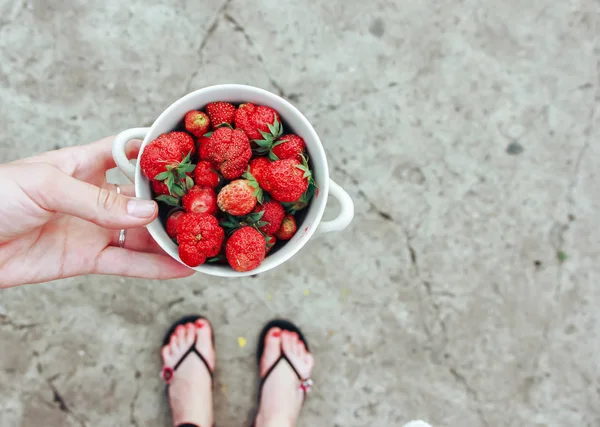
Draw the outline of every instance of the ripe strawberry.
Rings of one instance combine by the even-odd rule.
[[[236,109],[232,104],[225,102],[217,102],[209,103],[206,107],[206,112],[208,115],[212,124],[213,130],[224,124],[232,125],[233,120]]]
[[[195,213],[186,213],[180,217],[177,227],[177,241],[179,245],[179,255],[182,261],[190,267],[194,267],[204,263],[207,258],[217,256],[221,249],[225,235],[223,228],[220,227],[218,221],[214,216],[203,213],[199,214]]]
[[[282,240],[290,240],[296,232],[297,228],[296,222],[294,216],[287,214],[283,220],[280,228],[275,234],[275,238]]]
[[[156,195],[168,195],[170,194],[167,186],[163,181],[152,180],[151,183],[153,190]]]
[[[217,201],[219,208],[223,211],[235,216],[242,216],[251,212],[256,205],[257,201],[256,188],[252,186],[251,181],[244,179],[239,179],[232,182],[224,187],[218,194]]]
[[[266,242],[264,237],[259,231],[254,228],[249,226],[245,226],[235,231],[226,243],[226,256],[229,263],[234,270],[241,272],[252,270],[259,266],[262,261],[265,257],[266,251]]]
[[[210,162],[206,161],[199,161],[196,166],[194,173],[195,184],[199,186],[215,188],[219,185],[220,179],[218,174]]]
[[[144,174],[150,179],[154,179],[159,174],[166,171],[166,166],[176,166],[182,161],[185,156],[178,142],[167,138],[162,138],[167,134],[163,134],[148,144],[143,151],[140,160],[140,166]]]
[[[293,215],[299,211],[307,207],[315,194],[317,189],[313,179],[309,177],[309,185],[307,189],[298,200],[293,202],[287,203],[282,203],[283,206],[286,212]]]
[[[179,222],[180,218],[186,213],[180,209],[173,209],[168,215],[166,222],[166,230],[168,235],[174,240],[177,236],[177,229]]]
[[[268,159],[264,157],[259,157],[254,159],[250,163],[250,172],[255,178],[259,184],[264,190],[269,191],[269,189],[267,185],[268,183],[266,179],[267,173],[270,163]]]
[[[292,134],[284,135],[277,140],[273,146],[270,156],[274,156],[280,160],[287,159],[294,159],[302,160],[302,155],[305,150],[305,143],[302,137]]]
[[[207,141],[203,141],[200,148],[200,155],[201,159],[210,161],[222,174],[225,178],[231,180],[239,177],[247,170],[252,153],[248,138],[241,130],[235,129],[235,130],[225,127],[221,127],[214,131],[214,132]]]
[[[217,211],[217,205],[216,201],[217,197],[214,189],[207,187],[201,187],[197,185],[189,190],[187,194],[183,197],[182,202],[184,209],[188,212],[213,214]]]
[[[151,183],[154,193],[159,196],[162,195],[170,195],[169,190],[165,182],[163,181],[152,180]],[[191,173],[188,172],[185,174],[191,178]]]
[[[184,121],[185,129],[196,137],[200,137],[207,133],[210,127],[210,120],[208,116],[204,112],[200,111],[192,110],[185,114]]]
[[[268,254],[274,246],[276,243],[276,238],[272,235],[265,235],[266,245],[266,254]]]
[[[267,177],[267,185],[269,188],[269,192],[274,199],[281,202],[292,202],[297,201],[301,197],[308,187],[309,183],[309,179],[312,179],[310,169],[309,171],[308,166],[304,161],[304,164],[295,159],[286,159],[272,162],[269,167]]]
[[[156,199],[167,203],[177,204],[177,198],[182,197],[187,189],[193,187],[193,180],[187,175],[194,170],[195,166],[191,164],[190,157],[195,147],[192,137],[183,132],[172,132],[167,134],[163,134],[151,142],[145,147],[140,159],[140,166],[144,174],[152,180],[160,181],[166,185],[168,192],[166,193],[172,196],[162,195]],[[156,191],[164,194],[164,188],[157,184],[152,184]]]
[[[177,132],[170,132],[166,134],[162,134],[155,140],[163,140],[170,141],[177,144],[181,147],[182,153],[185,156],[189,154],[191,155],[195,154],[196,150],[194,140],[190,135],[185,132],[175,131]]]
[[[271,108],[263,106],[257,106],[251,103],[241,104],[235,113],[234,121],[235,127],[244,131],[251,140],[259,140],[268,136],[272,137],[275,130],[280,133],[273,138],[275,139],[281,135],[280,119],[276,111]],[[278,129],[274,129],[274,125],[278,125]]]
[[[266,222],[267,224],[260,227],[259,228],[263,233],[271,235],[275,234],[279,229],[284,218],[285,214],[284,209],[280,203],[275,201],[270,201],[261,205],[257,205],[254,210],[255,213],[259,213],[264,212],[260,220],[262,222]]]

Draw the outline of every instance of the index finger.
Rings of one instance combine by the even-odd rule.
[[[79,178],[90,175],[95,175],[116,167],[112,152],[112,148],[114,137],[111,136],[90,144],[72,148],[75,161],[75,167],[72,176]],[[138,140],[131,140],[126,146],[126,155],[129,160],[138,156],[142,141]]]
[[[114,135],[89,144],[65,148],[49,152],[43,153],[37,156],[17,161],[17,163],[48,163],[59,169],[63,172],[78,179],[85,179],[88,177],[97,175],[115,167],[116,164],[112,156],[112,146],[114,139]],[[126,147],[126,154],[129,159],[134,158],[138,156],[142,141],[138,140],[131,140]]]

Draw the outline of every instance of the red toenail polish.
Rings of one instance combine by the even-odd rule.
[[[276,338],[280,337],[281,333],[278,331],[274,331],[272,334],[272,336]]]
[[[197,321],[196,324],[197,328],[199,328],[199,329],[204,327],[204,323],[201,321]]]

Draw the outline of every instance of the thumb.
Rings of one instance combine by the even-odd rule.
[[[80,181],[64,173],[55,167],[47,165],[38,165],[35,175],[38,179],[28,181],[34,186],[27,193],[38,205],[44,209],[71,215],[81,218],[103,227],[113,229],[138,227],[146,225],[155,219],[158,213],[158,206],[154,201],[128,197],[111,190]]]

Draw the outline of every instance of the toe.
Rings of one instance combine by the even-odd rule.
[[[296,351],[297,346],[300,341],[298,334],[294,332],[291,333],[293,346],[294,351]]]
[[[266,351],[268,347],[277,347],[281,345],[282,333],[281,329],[277,327],[274,327],[269,330],[265,337],[265,351]]]
[[[177,337],[175,333],[173,333],[170,338],[170,340],[168,346],[170,347],[170,351],[173,356],[179,352],[178,346],[178,342]]]
[[[264,376],[271,367],[279,358],[281,354],[281,349],[283,336],[282,332],[280,328],[275,327],[269,330],[265,338],[264,352],[261,361],[261,377]]]
[[[314,359],[312,355],[313,354],[307,353],[305,360],[309,370],[313,370],[312,369],[314,365]]]
[[[198,342],[206,342],[210,343],[212,348],[212,331],[211,326],[209,322],[203,319],[199,319],[195,324],[195,333],[198,338]]]
[[[282,335],[281,344],[283,349],[286,354],[293,354],[295,353],[294,348],[295,350],[295,341],[293,333],[292,333],[288,331],[283,331],[281,335]]]
[[[184,338],[185,334],[185,329],[184,325],[179,325],[175,330],[174,334],[173,335],[172,341],[174,344],[177,352],[181,352],[183,350],[185,342]]]
[[[198,319],[194,324],[194,329],[196,337],[196,349],[203,355],[210,367],[210,371],[214,371],[215,363],[215,358],[214,345],[212,341],[212,329],[210,323],[205,319]]]
[[[193,323],[189,323],[185,325],[184,335],[183,338],[184,348],[188,348],[192,345],[196,338],[196,332],[195,327]]]
[[[163,364],[166,366],[169,366],[172,358],[171,349],[169,345],[167,345],[162,348],[161,352],[161,356],[163,360]]]

